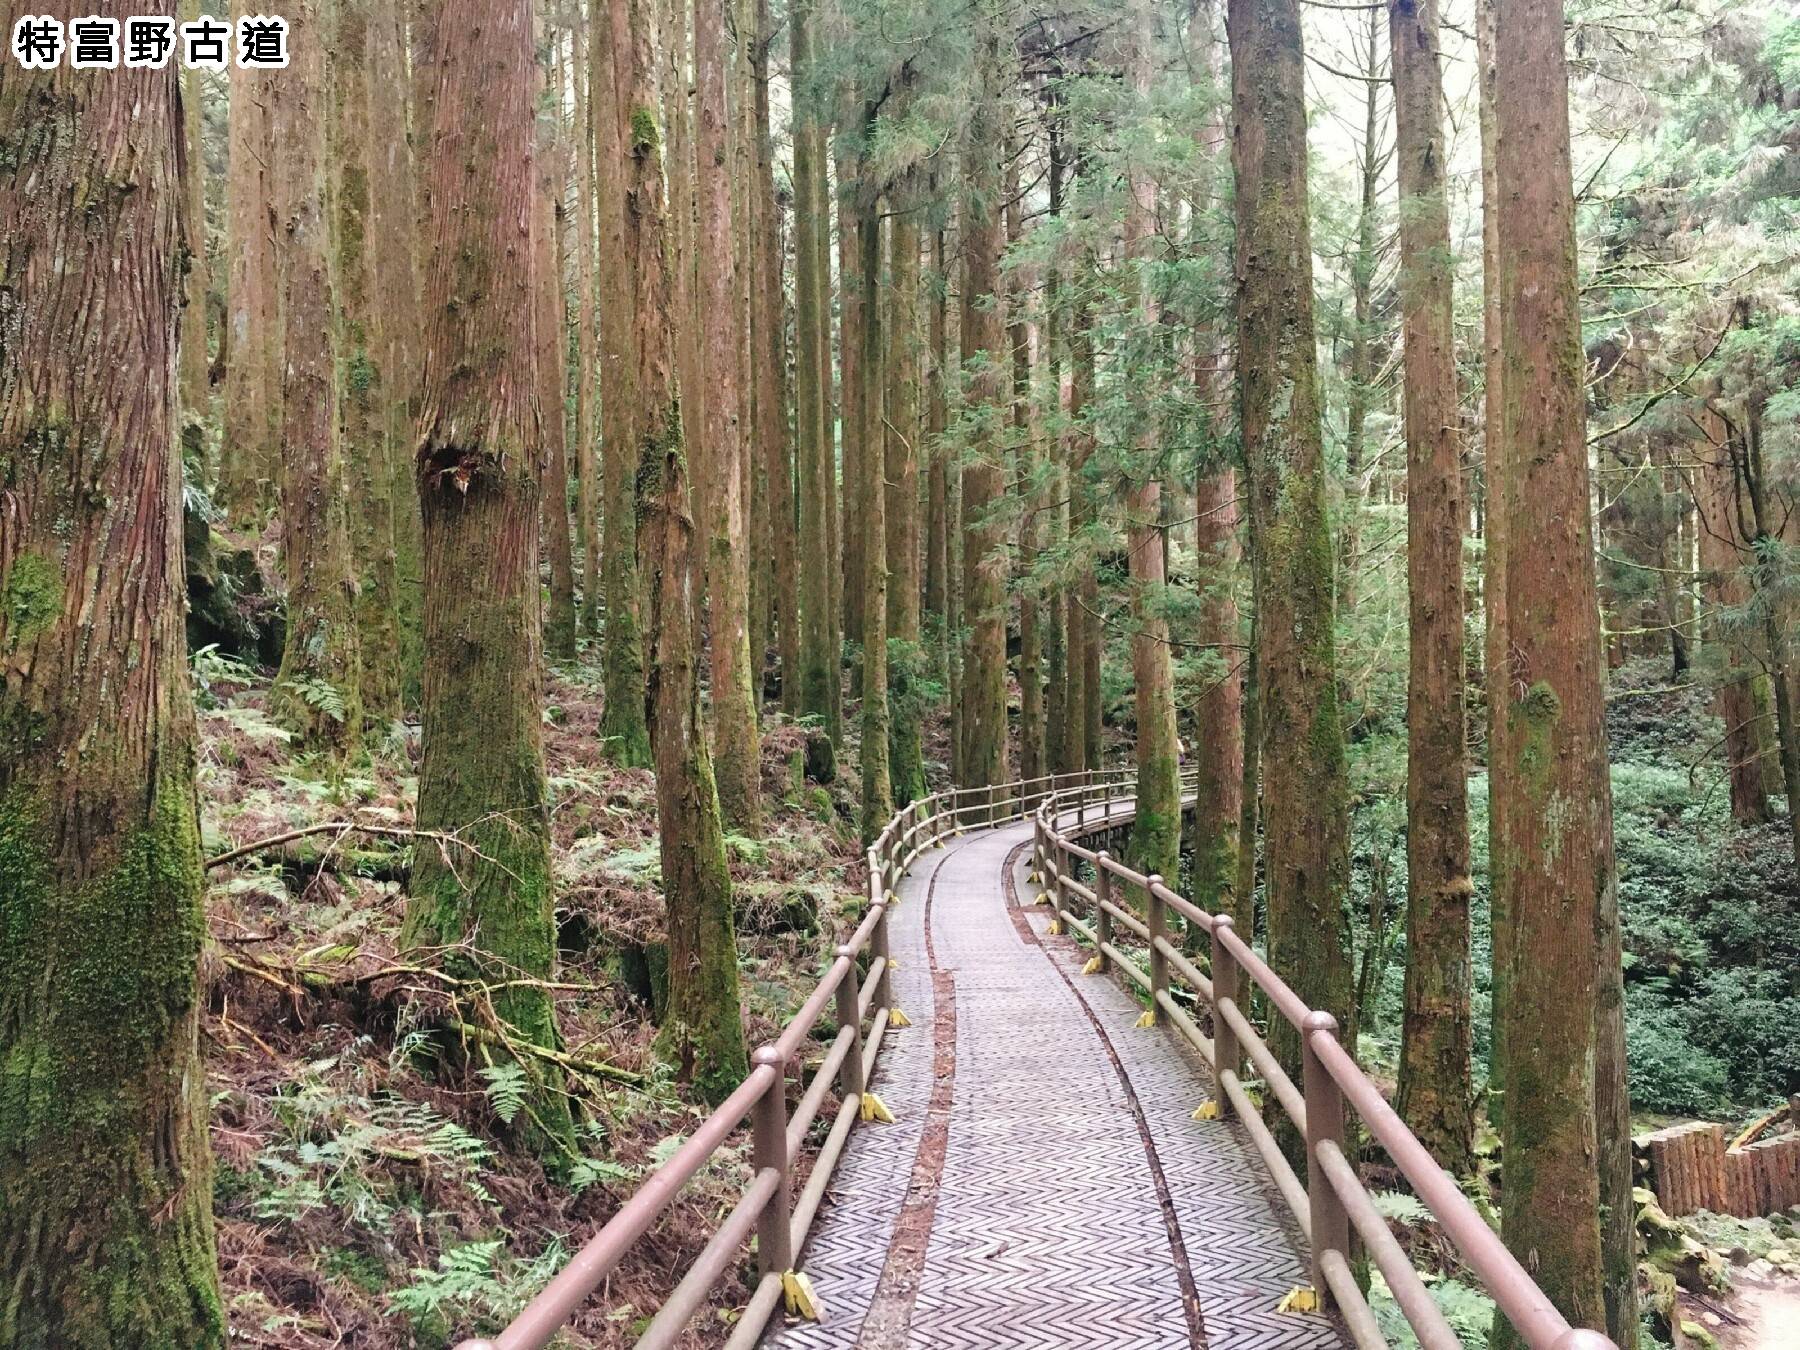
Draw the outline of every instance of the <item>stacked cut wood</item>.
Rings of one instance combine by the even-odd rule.
[[[1689,1214],[1701,1209],[1742,1217],[1765,1216],[1800,1203],[1800,1133],[1780,1135],[1739,1148],[1726,1148],[1722,1127],[1716,1124],[1692,1123],[1669,1127],[1633,1139],[1644,1175],[1644,1184],[1653,1191],[1661,1208],[1670,1215]]]

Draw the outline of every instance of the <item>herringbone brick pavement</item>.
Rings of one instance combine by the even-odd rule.
[[[937,1350],[1106,1347],[1110,1350],[1339,1350],[1341,1340],[1329,1319],[1274,1311],[1282,1293],[1306,1279],[1297,1236],[1274,1200],[1241,1128],[1230,1121],[1194,1122],[1190,1113],[1213,1089],[1204,1063],[1171,1031],[1133,1027],[1141,1007],[1114,979],[1079,975],[1086,954],[1066,939],[1047,937],[1048,909],[1025,911],[1037,942],[1027,942],[1006,903],[1005,869],[1014,866],[1018,898],[1029,901],[1025,856],[1012,856],[1030,832],[1023,824],[964,837],[916,862],[892,921],[896,998],[914,1025],[891,1033],[875,1086],[900,1123],[857,1129],[801,1261],[827,1305],[824,1322],[772,1327],[764,1344],[784,1350],[861,1346],[889,1350],[897,1295],[905,1344]],[[935,1213],[922,1269],[885,1291],[881,1334],[864,1328],[914,1170],[932,1081],[932,982],[924,928],[929,907],[936,968],[955,973],[955,1055],[947,1149],[935,1178]],[[1198,1310],[1184,1309],[1177,1240],[1197,1291]],[[1169,1207],[1159,1199],[1154,1159],[1161,1172]]]

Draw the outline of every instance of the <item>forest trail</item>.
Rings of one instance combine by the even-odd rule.
[[[1215,1089],[1206,1065],[1170,1029],[1135,1027],[1142,1006],[1113,978],[1080,974],[1086,953],[1069,938],[1049,935],[1050,909],[1030,904],[1028,823],[958,837],[918,860],[902,883],[891,923],[894,997],[913,1025],[895,1032],[872,1085],[898,1123],[855,1130],[802,1261],[827,1308],[824,1322],[772,1327],[762,1344],[784,1350],[824,1347],[1193,1347],[1337,1347],[1339,1335],[1325,1317],[1275,1312],[1282,1294],[1308,1280],[1298,1235],[1277,1205],[1241,1126],[1227,1119],[1196,1123],[1190,1115]]]

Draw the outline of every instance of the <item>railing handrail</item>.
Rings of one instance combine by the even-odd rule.
[[[1386,1345],[1350,1265],[1349,1230],[1356,1228],[1425,1350],[1460,1350],[1460,1342],[1377,1209],[1341,1146],[1345,1104],[1354,1108],[1522,1339],[1534,1350],[1615,1350],[1604,1333],[1572,1327],[1443,1168],[1439,1166],[1340,1042],[1335,1017],[1309,1007],[1236,931],[1230,915],[1209,913],[1167,887],[1161,877],[1136,872],[1100,850],[1085,849],[1076,840],[1135,816],[1135,805],[1100,822],[1067,824],[1070,807],[1053,790],[1040,801],[1034,815],[1034,864],[1059,919],[1094,942],[1102,971],[1115,964],[1149,992],[1153,1015],[1168,1018],[1208,1061],[1221,1088],[1220,1112],[1236,1111],[1311,1247],[1314,1289],[1335,1303],[1359,1348]],[[1304,1082],[1298,1089],[1238,1005],[1238,974],[1245,972],[1301,1038]],[[1250,1056],[1306,1141],[1310,1168],[1304,1188],[1237,1077],[1242,1054]],[[1212,977],[1203,976],[1166,936],[1166,913],[1170,908],[1211,935]],[[1168,991],[1171,967],[1213,1008],[1215,1036],[1206,1038]],[[1149,939],[1151,969],[1146,975],[1111,943],[1112,925],[1121,921]],[[1141,922],[1110,898],[1115,879],[1148,895],[1148,923]],[[1069,858],[1085,860],[1096,868],[1096,886],[1087,888],[1069,876]],[[1070,892],[1088,899],[1091,926],[1065,910]]]
[[[748,1119],[753,1127],[752,1176],[735,1205],[637,1342],[638,1350],[656,1350],[673,1344],[753,1230],[758,1235],[758,1284],[727,1343],[727,1350],[746,1350],[759,1338],[782,1295],[782,1277],[795,1267],[827,1184],[860,1113],[861,1099],[877,1061],[891,1012],[888,916],[899,880],[919,854],[965,828],[965,816],[987,825],[1028,818],[1040,801],[1077,794],[1080,815],[1102,789],[1110,811],[1114,786],[1132,775],[1131,768],[1046,775],[989,786],[946,789],[917,800],[893,815],[867,850],[869,910],[849,940],[836,946],[833,963],[776,1040],[757,1049],[750,1074],[638,1188],[617,1212],[497,1337],[462,1341],[456,1350],[540,1350],[580,1309],[692,1178]],[[793,1120],[786,1115],[788,1068],[835,996],[839,1031],[804,1091]],[[797,1143],[813,1122],[834,1078],[844,1099],[798,1200],[789,1194]],[[857,959],[867,952],[870,969],[861,988],[854,977]]]

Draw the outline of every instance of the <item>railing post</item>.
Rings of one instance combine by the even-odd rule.
[[[1095,880],[1096,912],[1095,931],[1099,973],[1109,972],[1111,963],[1104,948],[1112,942],[1112,914],[1107,907],[1112,901],[1112,876],[1109,870],[1110,855],[1102,849],[1095,856]]]
[[[1234,921],[1231,915],[1221,914],[1215,917],[1211,938],[1211,959],[1214,1011],[1213,1024],[1216,1072],[1241,1071],[1242,1055],[1236,1031],[1227,1022],[1219,1007],[1221,1000],[1230,1000],[1234,1005],[1238,1004],[1240,981],[1240,966],[1224,940],[1225,931],[1234,931]],[[1221,1089],[1217,1100],[1222,1115],[1231,1110],[1229,1099]]]
[[[1166,956],[1158,945],[1160,939],[1166,939],[1167,921],[1166,904],[1156,889],[1162,882],[1161,875],[1153,874],[1147,878],[1146,891],[1148,898],[1148,928],[1150,936],[1150,1017],[1153,1022],[1160,1022],[1162,1018],[1159,997],[1168,987],[1168,965]]]
[[[753,1166],[757,1172],[773,1167],[781,1174],[775,1192],[758,1217],[758,1275],[782,1274],[792,1268],[790,1170],[786,1139],[786,1064],[780,1053],[772,1044],[758,1049],[752,1059],[757,1068],[768,1064],[776,1069],[776,1079],[757,1101],[753,1111]]]
[[[879,913],[870,943],[871,958],[882,960],[881,972],[877,982],[874,1008],[892,1007],[891,988],[891,963],[888,959],[890,954],[888,919],[889,915],[885,897],[876,897]]]
[[[1313,1040],[1319,1033],[1337,1037],[1339,1024],[1330,1013],[1318,1009],[1307,1014],[1300,1031],[1303,1054],[1303,1089],[1306,1109],[1307,1189],[1311,1223],[1311,1282],[1323,1305],[1330,1302],[1329,1288],[1322,1271],[1321,1256],[1331,1250],[1349,1257],[1350,1223],[1346,1208],[1318,1160],[1318,1146],[1327,1141],[1341,1144],[1344,1134],[1345,1115],[1342,1091],[1313,1049]]]
[[[846,943],[835,948],[838,958],[848,958],[850,964],[836,990],[836,1012],[840,1031],[847,1026],[852,1034],[851,1044],[839,1071],[839,1090],[843,1097],[860,1096],[864,1090],[863,1061],[864,1042],[859,1011],[856,948]]]

